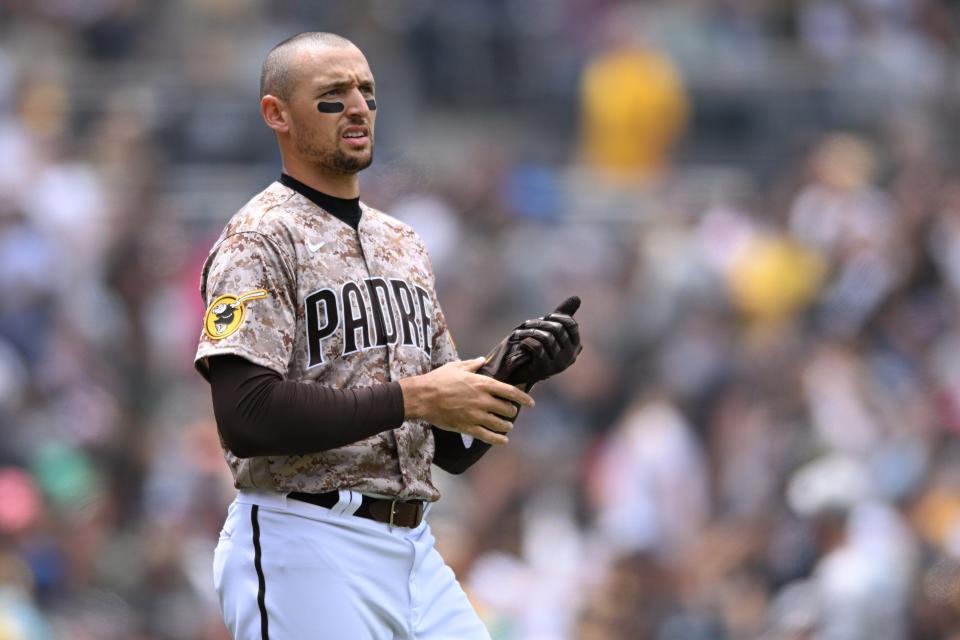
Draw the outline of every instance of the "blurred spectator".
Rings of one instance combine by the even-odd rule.
[[[692,541],[697,539],[708,515],[706,471],[702,453],[689,424],[666,400],[637,403],[626,411],[622,424],[609,436],[595,463],[594,477],[590,489],[598,530],[606,546],[617,553],[643,551],[669,559],[684,555]]]
[[[670,164],[671,152],[683,132],[687,117],[688,102],[679,73],[668,58],[638,36],[650,25],[638,24],[645,16],[623,8],[609,14],[604,47],[589,60],[582,76],[580,89],[582,152],[583,161],[603,176],[621,183],[632,184],[648,182],[662,176]]]

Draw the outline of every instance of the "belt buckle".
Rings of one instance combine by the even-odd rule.
[[[390,508],[389,521],[388,523],[391,528],[400,525],[395,525],[395,518],[397,514],[397,503],[407,504],[411,501],[397,498],[390,501]],[[414,528],[422,522],[424,510],[424,505],[423,501],[414,501],[416,504],[416,516],[414,516],[414,522],[409,528]]]
[[[399,501],[396,499],[392,499],[390,506],[389,525],[391,528],[394,526],[394,522],[396,513],[396,503]]]

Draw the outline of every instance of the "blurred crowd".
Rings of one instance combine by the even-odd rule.
[[[203,309],[197,289],[201,260],[229,216],[279,174],[278,157],[257,112],[258,67],[270,46],[301,30],[329,30],[351,37],[365,52],[378,81],[377,161],[362,177],[361,198],[413,225],[431,250],[442,304],[463,358],[484,354],[515,325],[578,293],[585,349],[574,368],[536,388],[537,409],[522,413],[509,446],[495,450],[463,477],[434,472],[444,497],[430,515],[441,548],[497,640],[908,640],[960,640],[960,158],[960,3],[952,0],[660,0],[372,0],[320,3],[303,0],[9,0],[0,3],[0,640],[225,640],[210,576],[212,552],[233,488],[221,452],[206,385],[191,367]]]

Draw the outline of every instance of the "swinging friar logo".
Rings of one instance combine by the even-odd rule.
[[[339,289],[325,288],[313,292],[304,298],[308,354],[308,369],[323,363],[323,341],[333,336],[339,328],[343,333],[343,346],[341,356],[372,348],[405,345],[418,347],[430,356],[432,333],[431,327],[432,305],[429,291],[400,279],[389,279],[374,277],[361,281],[347,281]]]
[[[221,340],[235,333],[240,327],[246,316],[246,303],[268,297],[267,290],[259,289],[239,295],[226,294],[218,297],[210,304],[205,314],[203,330],[206,336],[213,340]]]

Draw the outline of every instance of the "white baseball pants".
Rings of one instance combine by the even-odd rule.
[[[351,515],[359,495],[343,490],[340,503],[329,509],[290,499],[276,493],[241,491],[229,510],[214,556],[214,580],[224,620],[235,640],[470,640],[491,638],[453,574],[434,547],[434,539],[426,519],[415,529],[396,527]]]

